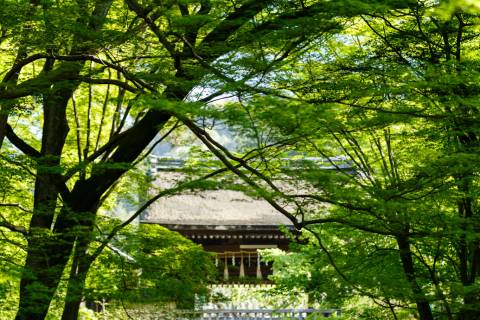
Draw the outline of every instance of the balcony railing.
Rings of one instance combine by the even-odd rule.
[[[324,318],[333,318],[341,316],[341,309],[328,309],[324,310],[310,309],[282,309],[278,310],[260,309],[257,310],[253,309],[223,309],[221,310],[210,310],[188,311],[177,311],[159,315],[148,317],[148,319],[190,320],[253,320],[302,320],[306,319],[311,320],[320,320]]]

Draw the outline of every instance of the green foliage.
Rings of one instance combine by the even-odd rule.
[[[244,171],[252,174],[248,182],[263,186],[260,194],[285,206],[290,205],[291,218],[315,236],[307,236],[307,244],[297,248],[295,253],[275,258],[277,269],[273,279],[286,289],[306,291],[320,303],[342,301],[345,305],[359,295],[372,299],[393,316],[392,311],[425,319],[431,318],[422,306],[430,304],[436,318],[450,318],[457,314],[466,319],[474,319],[467,309],[478,311],[478,273],[475,262],[478,258],[478,195],[479,188],[478,171],[479,133],[477,124],[479,93],[475,80],[478,67],[478,13],[458,5],[439,13],[454,2],[437,4],[432,2],[413,1],[403,8],[365,12],[362,16],[353,18],[342,31],[324,39],[322,48],[314,47],[286,68],[285,74],[270,79],[269,88],[283,88],[274,95],[253,95],[221,108],[230,126],[255,141],[254,147],[266,149],[259,158],[249,162],[256,172],[244,166]],[[408,310],[416,305],[418,316]],[[360,4],[357,10],[362,10],[369,4]]]
[[[112,247],[100,256],[91,268],[88,276],[85,294],[86,299],[92,301],[112,300],[130,304],[153,304],[164,306],[173,303],[180,309],[192,308],[195,300],[195,295],[204,296],[208,294],[207,285],[212,279],[214,275],[214,269],[212,257],[199,246],[177,233],[156,225],[143,225],[123,231]]]
[[[58,296],[51,315],[58,315],[65,284],[59,280],[68,273],[70,281],[83,279],[79,266],[87,268],[95,237],[104,238],[94,230],[101,224],[99,213],[128,212],[145,201],[151,182],[142,159],[158,132],[178,131],[175,118],[203,141],[208,150],[198,146],[191,151],[201,159],[189,161],[186,173],[198,177],[226,165],[236,176],[224,174],[216,181],[201,181],[188,185],[193,189],[228,187],[265,198],[305,230],[304,241],[291,254],[274,258],[278,271],[273,277],[283,288],[308,292],[314,300],[325,305],[341,301],[344,307],[368,297],[364,310],[355,313],[361,318],[410,317],[415,306],[424,320],[431,305],[436,318],[478,319],[479,302],[479,128],[478,124],[479,78],[479,12],[475,0],[449,1],[406,0],[382,1],[134,1],[0,1],[0,74],[4,77],[0,85],[0,181],[1,213],[0,298],[16,302],[18,290],[12,283],[22,277],[27,298],[21,299],[20,318],[43,318],[56,290]],[[86,294],[92,299],[118,299],[122,291],[130,301],[176,301],[179,306],[192,306],[194,293],[204,293],[204,284],[211,276],[197,278],[210,259],[195,246],[173,234],[146,226],[121,234],[113,244],[128,253],[137,262],[127,262],[111,252],[104,252],[91,270]],[[223,148],[208,134],[216,122],[233,133],[238,146],[234,151]],[[44,310],[42,315],[29,315],[28,306]],[[47,287],[43,296],[27,288]],[[83,294],[81,289],[71,298],[79,303]],[[384,309],[372,308],[372,300]],[[228,103],[215,101],[228,96]]]

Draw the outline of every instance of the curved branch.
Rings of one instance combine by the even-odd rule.
[[[245,168],[253,173],[258,172],[247,165],[244,159],[233,156],[222,146],[215,141],[202,129],[197,126],[189,119],[179,114],[175,114],[174,116],[185,124],[205,145],[224,165],[257,191],[262,194],[264,199],[278,211],[290,220],[297,229],[301,229],[301,224],[295,216],[284,208],[276,201],[275,201],[271,195],[266,195],[264,189],[263,189],[236,166],[231,163],[227,158],[229,158],[239,163],[241,167]],[[281,192],[274,185],[270,185],[274,191]]]
[[[342,272],[338,266],[329,250],[325,246],[322,241],[320,235],[319,235],[311,229],[306,227],[305,229],[311,233],[315,237],[320,248],[325,253],[330,264],[341,278],[348,284],[352,286],[356,290],[360,293],[368,297],[381,306],[386,307],[390,307],[390,303],[386,303],[386,306],[379,302],[377,298],[375,298],[373,294],[369,293],[359,286],[351,282],[346,275]]]
[[[7,138],[12,144],[26,155],[33,159],[37,159],[41,157],[42,156],[40,152],[33,147],[31,146],[18,136],[15,133],[12,127],[8,124],[7,125],[7,129],[6,136]]]
[[[138,93],[142,91],[138,89],[131,86],[127,83],[119,80],[111,79],[101,79],[86,77],[77,77],[79,78],[69,79],[64,79],[67,80],[79,80],[86,83],[95,84],[99,84],[114,85],[121,88],[133,93]]]
[[[123,67],[117,64],[109,62],[96,56],[87,54],[73,55],[56,55],[52,54],[38,53],[21,60],[12,67],[7,73],[4,77],[2,82],[8,82],[16,74],[26,65],[37,60],[46,59],[54,59],[64,61],[91,61],[115,70],[119,72],[124,75],[126,79],[138,84],[152,91],[156,90],[139,78],[133,75],[129,72]]]
[[[29,235],[27,229],[21,226],[18,226],[11,223],[2,215],[0,213],[0,219],[1,219],[0,223],[0,227],[3,227],[8,229],[11,231],[19,233],[25,236]],[[12,207],[19,208],[20,210],[29,212],[28,210],[22,207],[18,204],[4,203],[0,203],[0,207]]]

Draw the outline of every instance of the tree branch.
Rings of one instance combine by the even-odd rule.
[[[7,125],[7,135],[6,133],[7,138],[12,144],[26,155],[33,159],[37,159],[41,157],[41,153],[31,146],[18,136],[15,133],[12,127],[8,124]]]
[[[161,198],[166,196],[170,196],[187,189],[194,187],[198,182],[203,181],[217,175],[229,170],[226,168],[221,168],[206,175],[200,178],[190,181],[181,184],[174,188],[167,189],[160,192],[156,195],[151,198],[147,201],[138,209],[126,220],[120,224],[114,227],[106,238],[102,241],[100,246],[91,254],[90,259],[91,261],[95,260],[118,232],[132,222],[143,212],[151,205],[156,201]]]
[[[179,114],[175,114],[174,116],[185,124],[205,145],[224,165],[238,176],[249,185],[253,187],[258,192],[259,192],[266,201],[291,221],[297,229],[301,229],[301,225],[293,214],[289,212],[278,203],[273,198],[270,194],[266,194],[264,189],[261,187],[244,173],[231,163],[227,158],[228,157],[236,161],[243,167],[253,172],[257,171],[248,166],[242,158],[235,157],[211,138],[206,132],[197,126],[189,119]],[[278,190],[275,186],[271,186],[274,190]],[[227,157],[223,154],[227,154]]]
[[[3,227],[8,229],[11,231],[19,233],[25,236],[29,235],[28,234],[28,232],[25,227],[15,225],[9,222],[4,216],[0,214],[0,219],[1,219],[0,223],[0,227]],[[5,203],[0,203],[0,207],[14,207],[26,212],[30,212],[30,211],[24,208],[19,204]]]

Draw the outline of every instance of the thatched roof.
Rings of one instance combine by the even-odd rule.
[[[238,191],[222,190],[214,190],[210,191],[204,191],[194,194],[189,194],[177,195],[166,198],[160,199],[143,215],[142,220],[151,223],[157,223],[165,225],[188,225],[193,226],[197,225],[212,226],[266,226],[293,225],[290,221],[272,207],[265,201],[251,198]]]

